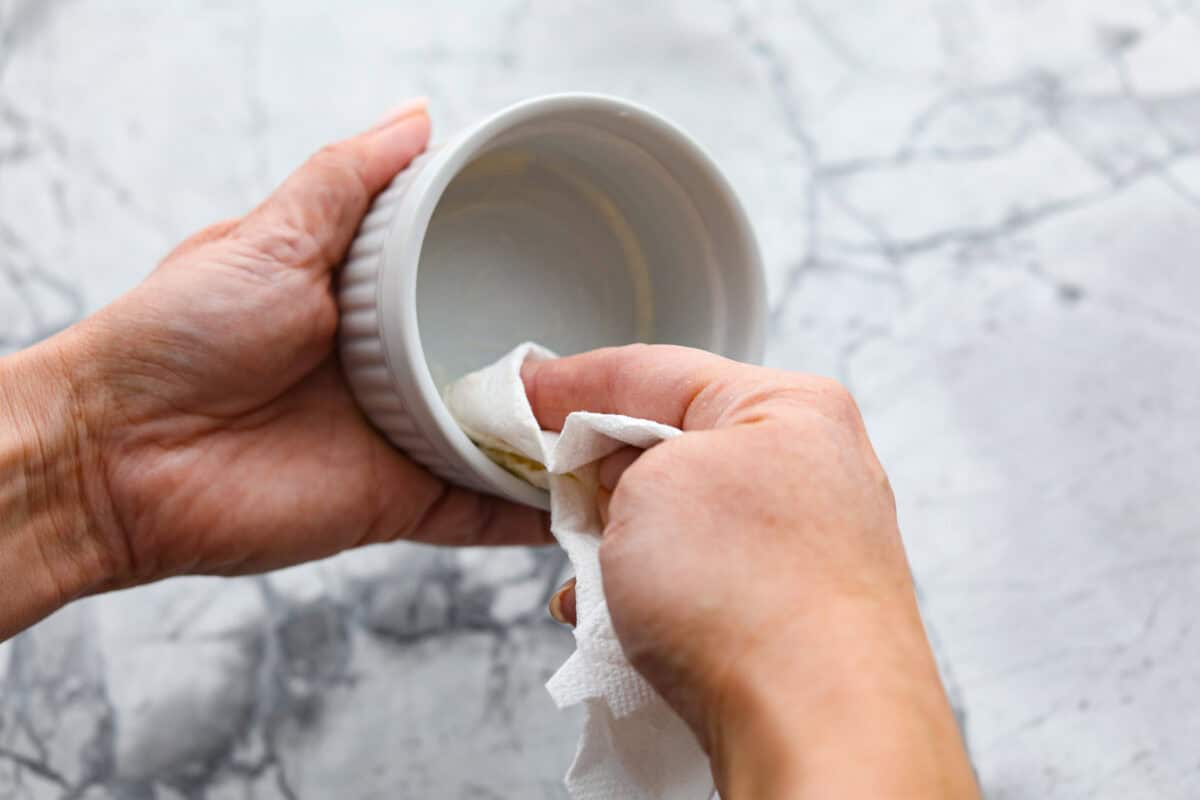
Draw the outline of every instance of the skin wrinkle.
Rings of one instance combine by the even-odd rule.
[[[179,412],[182,420],[189,420],[194,424],[184,424],[184,434],[166,440],[161,436],[152,436],[138,447],[153,447],[165,456],[180,451],[185,452],[215,434],[219,436],[218,441],[231,443],[235,448],[233,461],[237,461],[240,453],[253,446],[253,442],[244,436],[278,423],[285,418],[298,414],[302,411],[286,404],[280,405],[272,401],[264,404],[250,413],[246,419],[239,420],[237,424],[229,425],[219,418],[213,418],[203,414]],[[161,569],[156,563],[136,570],[134,575],[145,576]],[[190,572],[197,565],[193,563],[183,567],[178,573]],[[139,552],[140,548],[128,545],[130,552]],[[125,524],[124,530],[137,529],[137,525],[132,526]],[[232,437],[226,435],[226,431],[240,435]],[[169,490],[160,494],[170,495],[173,491]],[[221,571],[226,572],[228,568],[222,567]],[[249,559],[241,559],[242,564]]]
[[[705,391],[718,384],[712,379],[706,378],[701,381],[701,385],[694,390],[690,396],[685,397],[685,403],[681,419],[681,427],[685,430],[693,426],[689,424],[689,417],[692,413],[698,402],[703,396]]]
[[[358,160],[346,153],[346,146],[340,143],[323,147],[309,162],[311,167],[323,173],[333,173],[319,183],[320,189],[315,198],[309,197],[310,204],[326,212],[317,216],[327,216],[328,208],[332,207],[337,209],[338,218],[344,223],[338,227],[350,227],[344,224],[348,220],[358,221],[365,212],[370,201],[369,181]],[[316,245],[315,251],[319,256],[317,260],[321,265],[341,262],[350,239],[343,237],[343,241],[320,239],[310,234],[306,243]],[[280,259],[273,252],[269,253],[279,265],[286,268],[298,265],[306,267],[314,261],[305,249],[300,256]],[[307,230],[308,226],[302,224],[297,227],[285,214],[284,225],[293,232]],[[299,216],[305,217],[309,206],[305,206]],[[340,187],[335,191],[329,190],[330,185]],[[284,210],[294,212],[293,208],[284,206]],[[346,186],[354,186],[352,190],[347,190]],[[351,179],[345,181],[347,174]]]
[[[194,429],[175,440],[168,440],[165,444],[180,446],[191,444],[200,437],[222,428],[240,432],[250,432],[268,425],[277,420],[288,412],[288,406],[276,407],[279,396],[266,398],[255,406],[245,410],[224,412],[211,410],[200,411],[180,405],[172,397],[172,391],[166,390],[151,395],[156,402],[164,405],[178,416],[172,419],[173,426],[181,419],[193,419],[207,426]],[[129,374],[129,365],[141,363],[145,369],[145,376],[165,385],[168,381],[153,374],[166,368],[172,384],[186,384],[190,377],[174,367],[165,365],[156,360],[144,359],[138,353],[123,355],[121,370]],[[124,429],[133,432],[139,431],[145,422],[158,416],[148,410],[143,416],[135,417],[126,414]],[[165,347],[170,344],[164,341],[160,347]]]
[[[380,537],[379,533],[384,527],[383,522],[386,510],[382,495],[384,490],[378,468],[378,458],[376,452],[373,448],[368,454],[369,484],[369,501],[372,512],[371,518],[364,527],[363,535],[356,540],[351,547],[359,547],[373,541],[378,541]]]
[[[482,504],[476,498],[475,503],[482,506],[481,516],[479,516],[480,523],[477,529],[481,534],[476,540],[475,544],[486,545],[496,544],[496,506],[490,503]],[[462,534],[458,533],[458,544],[467,544],[468,542],[462,538]],[[447,485],[447,494],[456,491]]]
[[[63,481],[56,470],[51,474],[51,464],[63,464],[62,458],[55,459],[54,450],[38,435],[40,463],[47,469],[41,477],[41,484],[47,487],[67,487],[78,499],[79,511],[78,518],[55,522],[55,526],[66,545],[66,553],[76,562],[76,571],[81,575],[96,571],[84,567],[80,560],[96,559],[102,562],[107,558],[105,547],[96,548],[90,538],[90,529],[95,521],[112,515],[111,508],[101,508],[88,476],[95,471],[89,457],[93,450],[94,434],[90,427],[88,414],[67,413],[60,416],[62,444],[71,455],[65,462],[69,480]],[[82,408],[83,393],[70,371],[63,352],[58,348],[48,347],[46,353],[64,389],[62,399],[68,409]],[[59,502],[60,507],[70,508],[72,504]],[[53,488],[46,491],[49,503]],[[61,582],[56,578],[60,591],[64,590]]]
[[[51,557],[48,551],[48,541],[45,537],[35,535],[34,540],[42,568],[41,572],[46,575],[54,591],[54,601],[56,605],[63,605],[71,599],[71,593],[65,588],[65,584],[60,580],[57,560]],[[26,486],[35,485],[34,477],[27,468],[25,472],[25,482]],[[32,521],[36,521],[40,514],[33,514]],[[41,450],[40,446],[35,445],[36,449]],[[39,499],[35,497],[35,502]]]
[[[311,266],[324,264],[324,249],[315,233],[298,229],[293,221],[286,219],[260,219],[253,213],[240,223],[231,233],[232,240],[246,248],[244,265],[234,260],[232,266],[244,266],[261,281],[273,283],[285,278],[292,271],[314,271]]]
[[[436,518],[445,508],[446,503],[452,492],[451,486],[444,482],[439,482],[433,495],[422,505],[416,507],[406,520],[402,521],[386,540],[390,541],[402,537],[406,537],[424,530],[431,520]]]
[[[718,428],[742,424],[739,414],[744,410],[750,410],[759,406],[764,396],[773,396],[776,390],[764,389],[736,392],[737,384],[728,378],[712,385],[712,389],[715,396],[713,402],[717,407],[717,412],[712,423],[712,428]],[[729,400],[722,399],[730,395],[734,395]]]
[[[162,385],[186,380],[187,376],[177,371],[176,367],[170,366],[136,352],[121,353],[121,371],[110,378],[105,375],[98,376],[97,383],[131,391],[116,391],[112,393],[117,399],[117,404],[125,410],[123,424],[119,429],[133,432],[140,431],[145,423],[152,421],[158,417],[158,410],[146,405],[144,398],[148,395],[171,411],[181,416],[194,416],[193,412],[170,397],[170,392],[148,392],[144,385],[133,390],[134,379],[142,379]],[[156,352],[170,344],[164,341],[153,341],[151,349]],[[132,413],[133,397],[144,407],[141,414]],[[206,415],[218,422],[221,418],[211,414]],[[168,373],[165,377],[157,374],[162,372]],[[145,370],[139,374],[138,368]]]
[[[69,549],[52,549],[49,538],[40,534],[45,528],[56,529],[59,523],[55,518],[55,500],[49,488],[55,485],[48,473],[54,463],[42,431],[32,424],[33,419],[22,419],[17,416],[23,407],[18,401],[18,393],[0,395],[8,429],[18,432],[10,443],[17,460],[15,472],[19,477],[16,492],[6,498],[6,505],[15,504],[19,509],[12,520],[13,530],[18,534],[33,530],[32,543],[39,564],[25,569],[27,578],[35,582],[41,576],[52,594],[48,601],[61,604],[72,598],[72,592],[67,589],[61,575],[62,557],[72,558]],[[0,392],[6,387],[0,382]],[[20,540],[14,537],[18,546]],[[4,376],[6,384],[9,376]]]
[[[119,544],[115,546],[110,543],[109,547],[114,553],[119,552],[124,555],[124,563],[120,565],[115,554],[107,572],[108,576],[128,574],[131,580],[136,580],[141,576],[154,573],[140,562],[129,533],[130,528],[119,508],[114,508],[113,515],[117,540]],[[112,497],[112,464],[106,448],[100,448],[99,473],[102,487],[107,497]],[[115,588],[122,585],[119,578],[107,577],[101,580],[98,589],[103,590]]]
[[[247,236],[239,237],[236,228],[226,238],[207,242],[199,246],[193,251],[181,257],[185,260],[197,259],[206,250],[213,251],[211,256],[221,258],[218,264],[199,263],[197,268],[229,269],[239,273],[249,280],[257,284],[270,287],[278,287],[282,282],[294,280],[293,274],[275,269],[265,269],[261,261],[265,258],[273,260],[278,256],[272,252],[264,252],[256,238],[263,236],[261,232],[256,233],[254,239]],[[180,269],[183,265],[168,262],[159,267],[164,270]],[[296,273],[305,274],[311,271],[302,272],[297,269]],[[246,223],[238,222],[239,227]]]

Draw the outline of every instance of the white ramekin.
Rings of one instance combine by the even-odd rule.
[[[369,419],[402,451],[447,481],[545,508],[548,496],[495,464],[468,439],[443,406],[444,383],[489,363],[523,340],[535,340],[561,353],[635,341],[663,341],[706,349],[741,361],[758,361],[762,355],[766,314],[762,266],[751,226],[729,185],[703,150],[672,124],[636,104],[600,95],[566,94],[532,99],[504,109],[415,160],[377,199],[362,224],[340,275],[340,355],[354,395]]]

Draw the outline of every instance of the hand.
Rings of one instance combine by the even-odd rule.
[[[333,350],[338,317],[332,278],[373,196],[426,145],[430,125],[422,103],[417,102],[364,134],[322,149],[249,215],[209,227],[184,242],[139,286],[93,317],[36,347],[0,362],[6,376],[3,403],[14,429],[22,432],[27,518],[41,520],[37,545],[60,603],[78,594],[151,580],[176,573],[238,573],[260,571],[330,555],[346,548],[403,537],[441,544],[513,544],[550,542],[542,513],[447,485],[405,458],[369,426],[352,401]],[[0,572],[32,566],[6,563],[0,551]]]
[[[581,409],[653,419],[685,429],[684,435],[646,451],[622,450],[601,464],[601,514],[606,523],[600,554],[605,590],[617,634],[630,661],[691,726],[712,758],[722,797],[977,797],[977,790],[924,633],[896,520],[893,497],[852,398],[832,380],[756,368],[684,348],[635,346],[526,365],[523,375],[530,402],[543,427],[559,430],[568,412]],[[573,614],[574,601],[568,589],[556,602],[560,613]]]

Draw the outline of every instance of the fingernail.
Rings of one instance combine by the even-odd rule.
[[[373,126],[368,130],[373,131],[387,127],[396,122],[413,115],[427,110],[428,99],[422,96],[411,99],[395,107],[389,111]]]
[[[574,616],[574,590],[576,582],[576,578],[571,578],[553,594],[548,603],[548,610],[553,619],[561,624],[574,627],[574,621],[567,616],[569,605],[571,616]]]

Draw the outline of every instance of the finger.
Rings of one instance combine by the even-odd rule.
[[[431,126],[422,101],[416,101],[392,112],[373,128],[354,137],[322,148],[295,172],[238,226],[235,236],[248,241],[277,263],[325,272],[340,263],[373,197],[426,146]]]
[[[354,474],[342,478],[361,492],[348,494],[333,513],[354,537],[353,544],[370,544],[404,538],[439,545],[545,545],[553,543],[546,512],[449,484],[411,460],[373,428],[355,403],[336,359],[330,357],[281,400],[281,412],[298,426],[286,431],[285,442],[299,451],[314,455],[325,448],[327,458],[341,458],[333,468],[319,456],[310,461],[315,472],[293,480],[298,487],[317,485],[331,472],[352,470]],[[330,436],[334,437],[338,446],[331,449]],[[309,460],[293,459],[298,464]]]
[[[626,447],[613,453],[601,460],[598,471],[598,478],[600,486],[610,492],[614,491],[622,474],[637,458],[644,451],[633,447]]]
[[[229,218],[207,226],[184,240],[171,251],[167,255],[164,261],[183,255],[196,249],[203,245],[224,237],[240,223],[241,218]]]
[[[597,508],[603,528],[607,528],[612,495],[611,491],[601,486],[597,488],[596,498]]]
[[[551,596],[548,605],[548,610],[550,614],[558,623],[574,627],[577,623],[576,601],[575,590],[576,580],[573,576]]]
[[[448,546],[490,546],[545,545],[555,542],[549,530],[549,517],[546,512],[460,487],[442,484],[431,498],[415,509],[410,508],[401,514],[408,521],[393,530],[393,535],[409,540]]]
[[[531,406],[543,428],[559,430],[569,412],[580,410],[619,414],[649,419],[682,428],[705,428],[714,424],[722,408],[711,401],[719,399],[710,391],[750,368],[706,352],[683,347],[660,345],[634,345],[625,347],[601,349],[562,359],[526,363],[521,372]]]
[[[371,495],[370,523],[362,544],[402,539],[444,546],[485,546],[546,545],[555,542],[549,530],[549,516],[546,512],[447,483],[413,461],[372,430],[368,432],[372,452],[368,459],[375,484],[380,488]]]

